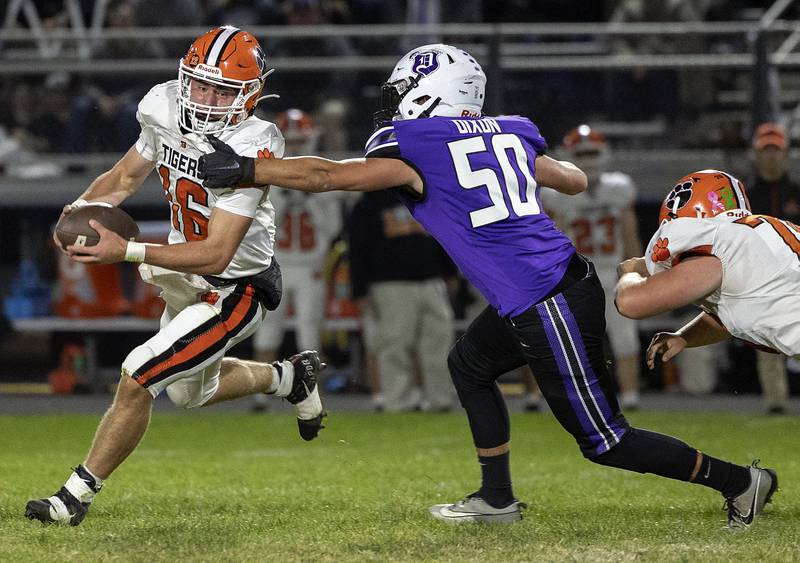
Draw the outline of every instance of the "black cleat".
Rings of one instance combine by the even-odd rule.
[[[32,520],[38,520],[45,524],[53,524],[77,526],[84,518],[88,511],[89,504],[79,501],[63,486],[55,495],[45,499],[37,499],[28,501],[25,512],[25,517]]]
[[[328,414],[324,411],[319,392],[319,387],[317,379],[319,374],[327,365],[320,360],[318,352],[309,350],[301,352],[289,358],[288,361],[293,364],[294,372],[291,391],[285,398],[295,406],[299,432],[302,438],[307,441],[313,440],[324,426],[322,424],[323,418]]]

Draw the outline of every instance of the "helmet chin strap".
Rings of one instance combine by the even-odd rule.
[[[434,102],[429,105],[417,118],[426,118],[430,117],[431,112],[438,106],[441,101],[441,97],[437,97]]]

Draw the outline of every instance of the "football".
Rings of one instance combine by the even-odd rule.
[[[63,248],[74,244],[80,246],[95,246],[99,241],[99,233],[89,226],[89,220],[94,219],[110,230],[115,232],[127,240],[134,240],[139,234],[139,229],[135,221],[124,211],[120,208],[103,204],[88,204],[74,210],[62,218],[56,226],[56,235]]]

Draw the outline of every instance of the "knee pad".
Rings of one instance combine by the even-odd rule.
[[[480,360],[474,353],[470,353],[469,345],[465,343],[463,339],[459,339],[448,354],[447,363],[451,378],[456,389],[460,393],[464,391],[468,392],[473,391],[479,391],[493,386],[494,378],[489,374],[487,369],[482,369]]]
[[[215,377],[205,380],[202,376],[202,372],[196,374],[181,378],[167,385],[165,389],[170,400],[176,407],[184,409],[191,409],[203,406],[215,395],[219,387],[219,378]]]
[[[463,358],[461,349],[462,341],[458,340],[454,346],[449,351],[447,359],[447,363],[450,375],[454,385],[457,390],[463,389],[469,380],[467,363]]]
[[[166,387],[167,394],[170,400],[176,407],[184,409],[190,409],[201,405],[196,403],[194,394],[190,392],[190,391],[181,379]]]

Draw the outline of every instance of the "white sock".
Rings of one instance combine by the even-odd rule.
[[[272,381],[267,391],[268,394],[273,394],[279,397],[285,397],[289,395],[292,388],[294,372],[294,365],[286,359],[282,362],[276,362],[270,366],[273,371]]]

